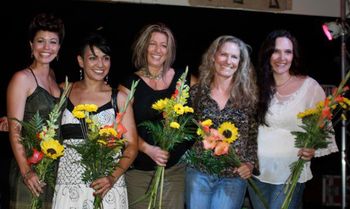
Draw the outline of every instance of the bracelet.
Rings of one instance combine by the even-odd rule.
[[[115,183],[117,178],[117,177],[112,174],[110,174],[109,177],[112,177],[112,182]]]
[[[30,168],[22,177],[25,181],[28,177],[32,172],[32,171]]]

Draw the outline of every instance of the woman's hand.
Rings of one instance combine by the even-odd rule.
[[[8,132],[8,118],[5,116],[1,117],[0,118],[0,131],[7,132]]]
[[[251,163],[247,162],[248,163],[241,163],[241,165],[237,168],[236,168],[234,172],[238,174],[242,179],[247,179],[251,177],[252,176],[252,172],[254,167]]]
[[[36,174],[36,173],[32,171],[28,171],[27,173],[23,175],[23,181],[28,188],[31,192],[34,195],[38,197],[39,197],[40,194],[43,193],[43,187],[46,186],[46,183],[40,181],[40,180]]]
[[[94,195],[96,196],[100,196],[103,198],[107,193],[113,186],[117,179],[111,176],[105,176],[107,177],[103,177],[96,180],[91,183],[90,187],[95,190]]]
[[[147,149],[144,151],[146,151],[145,153],[152,158],[153,161],[156,162],[157,165],[162,166],[166,166],[167,160],[168,162],[169,154],[168,152],[163,150],[159,147],[157,146],[149,145]]]
[[[298,156],[302,158],[301,159],[308,161],[312,159],[315,155],[315,149],[311,148],[301,148],[298,152]]]

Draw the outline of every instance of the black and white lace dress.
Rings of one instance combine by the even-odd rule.
[[[64,110],[62,118],[62,129],[63,143],[65,146],[64,156],[60,158],[54,197],[53,202],[53,209],[60,209],[64,208],[71,209],[88,209],[93,208],[93,202],[94,198],[93,193],[95,191],[81,180],[82,173],[84,172],[84,168],[79,163],[81,156],[77,153],[75,149],[67,147],[66,145],[71,144],[76,145],[84,142],[81,136],[81,130],[79,121],[71,114],[74,107],[72,103],[68,100],[67,108]],[[119,178],[119,179],[105,196],[103,199],[103,209],[127,209],[128,207],[127,193],[124,175]],[[100,124],[107,125],[111,125],[115,119],[115,112],[110,102],[109,102],[98,109],[97,116]]]

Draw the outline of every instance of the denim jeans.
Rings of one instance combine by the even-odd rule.
[[[269,206],[269,209],[280,209],[285,198],[285,195],[283,191],[284,187],[284,184],[276,185],[262,182],[255,178],[254,177],[254,181],[257,187],[258,187],[262,194],[265,198]],[[302,183],[297,183],[291,202],[288,209],[296,209],[300,208],[304,189],[306,184]],[[254,209],[265,209],[259,198],[255,193],[249,185],[248,188],[249,194],[251,202],[251,203]]]
[[[243,204],[246,190],[247,186],[247,182],[239,177],[227,178],[220,177],[204,173],[192,168],[187,168],[186,173],[186,201],[187,209],[241,209]]]

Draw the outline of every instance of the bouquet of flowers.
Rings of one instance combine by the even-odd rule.
[[[191,120],[191,116],[186,113],[193,113],[193,108],[185,105],[189,96],[189,86],[185,82],[188,71],[187,67],[186,70],[181,76],[177,82],[175,91],[171,98],[167,98],[159,100],[152,105],[152,108],[162,113],[164,119],[159,123],[154,124],[154,123],[147,121],[141,124],[144,126],[151,132],[156,145],[158,145],[162,150],[170,151],[175,145],[184,141],[192,139],[192,133],[189,127]],[[144,196],[134,202],[133,204],[143,200],[149,197],[148,209],[154,208],[158,205],[161,209],[162,201],[162,196],[165,168],[162,166],[157,166],[156,170],[149,189]],[[158,196],[160,201],[157,203]]]
[[[54,161],[56,160],[64,154],[64,148],[56,138],[57,136],[56,130],[59,128],[58,124],[62,109],[67,97],[67,95],[71,87],[67,80],[66,81],[65,88],[59,100],[50,112],[46,121],[42,119],[38,112],[28,121],[21,121],[14,119],[22,125],[22,131],[21,142],[24,146],[27,158],[27,162],[31,168],[24,176],[24,179],[33,170],[43,184],[46,183],[53,188],[55,181],[55,166]],[[42,208],[42,197],[33,195],[31,202],[31,209],[38,209]]]
[[[341,112],[342,112],[341,119],[346,120],[345,114],[344,113],[350,109],[350,100],[344,96],[345,92],[349,90],[349,87],[345,85],[350,76],[350,71],[349,71],[338,87],[333,91],[332,95],[328,96],[325,100],[318,103],[315,108],[305,110],[296,116],[302,120],[302,125],[299,126],[304,130],[291,132],[295,137],[295,147],[300,148],[311,148],[315,149],[326,148],[329,143],[328,138],[334,134],[332,126],[332,120],[334,116]],[[284,190],[286,197],[282,205],[281,209],[287,209],[291,201],[295,188],[305,164],[307,161],[299,157],[298,160],[290,165],[291,173],[286,182]]]
[[[226,168],[231,167],[239,167],[241,163],[240,159],[233,147],[230,145],[234,142],[239,138],[239,132],[237,127],[233,123],[226,121],[219,125],[218,129],[211,128],[213,123],[211,119],[208,119],[201,122],[193,121],[198,126],[197,133],[202,139],[202,143],[205,150],[204,154],[199,157],[195,156],[195,153],[188,153],[188,159],[194,164],[198,163],[198,161],[205,162],[206,166],[211,174],[217,175]],[[258,188],[252,180],[251,178],[248,178],[248,183],[256,193],[262,202],[265,208],[267,209],[268,205]]]
[[[113,125],[106,125],[102,126],[98,121],[97,117],[92,113],[97,111],[98,107],[94,104],[80,104],[74,107],[72,113],[76,118],[80,120],[83,135],[85,140],[84,143],[77,145],[69,145],[73,148],[81,155],[81,164],[85,169],[81,179],[86,183],[90,183],[95,180],[102,177],[111,175],[118,165],[118,158],[120,158],[120,154],[127,140],[123,136],[127,131],[121,122],[126,109],[130,101],[133,97],[138,81],[132,83],[132,86],[129,94],[124,106],[117,115]],[[94,209],[99,209],[103,208],[102,201],[103,200],[101,196],[95,196],[93,204]]]

